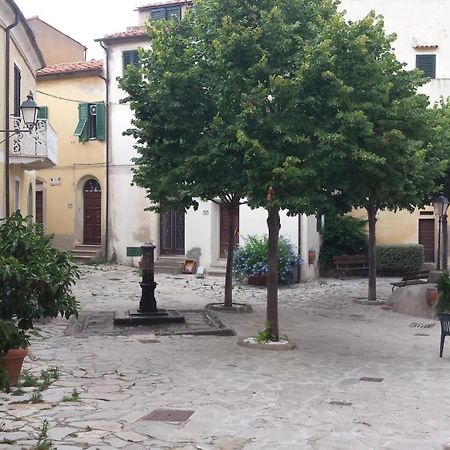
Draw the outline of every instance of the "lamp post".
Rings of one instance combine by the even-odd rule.
[[[437,258],[437,264],[436,269],[439,270],[441,269],[441,253],[440,249],[441,243],[441,229],[442,231],[442,236],[443,246],[442,250],[443,260],[442,269],[446,271],[448,267],[448,241],[447,218],[447,210],[449,205],[449,201],[443,194],[439,194],[433,201],[434,212],[438,217],[438,235]]]
[[[31,133],[37,122],[38,111],[40,109],[34,101],[31,90],[27,97],[27,100],[23,101],[20,107],[23,121],[25,123],[26,129],[23,130],[17,129],[10,130],[8,120],[6,125],[8,129],[0,130],[0,132],[6,133],[6,137],[0,141],[1,144],[8,140],[13,136],[25,132]],[[9,155],[9,146],[7,142],[6,148],[5,161],[5,208],[6,216],[10,216],[10,172],[9,168],[10,164]]]

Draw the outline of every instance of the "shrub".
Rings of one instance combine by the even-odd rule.
[[[444,272],[439,277],[437,286],[439,295],[438,297],[438,301],[436,309],[438,313],[446,313],[450,312],[450,278],[448,274]]]
[[[0,318],[15,321],[19,329],[26,330],[33,328],[33,322],[42,317],[55,317],[60,315],[68,318],[72,315],[76,315],[78,305],[71,291],[71,287],[79,275],[77,267],[69,253],[57,250],[52,247],[50,237],[44,235],[39,224],[31,224],[18,211],[4,220],[0,227]]]
[[[420,270],[424,262],[423,246],[418,244],[399,244],[397,245],[380,245],[376,247],[377,257],[377,270],[381,272],[403,273]]]
[[[266,275],[268,271],[267,259],[268,247],[268,240],[267,236],[248,236],[244,241],[244,245],[238,248],[234,256],[233,265],[233,270],[237,279],[241,280],[250,276],[257,276]],[[284,282],[289,281],[292,277],[292,270],[299,265],[303,264],[303,259],[294,253],[292,246],[288,240],[280,235],[278,246],[278,275],[279,281]]]
[[[366,221],[348,216],[336,216],[328,215],[325,219],[319,258],[321,265],[328,267],[332,266],[334,256],[367,254],[367,236],[365,227]]]

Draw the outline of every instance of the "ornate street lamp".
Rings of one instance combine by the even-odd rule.
[[[441,269],[441,254],[440,249],[441,237],[441,233],[442,225],[444,225],[443,236],[443,269],[447,271],[448,263],[448,244],[447,221],[447,210],[449,205],[449,201],[443,194],[439,194],[433,201],[434,212],[438,217],[438,235],[437,258],[437,264],[436,269],[439,270]]]
[[[23,120],[25,124],[30,132],[35,126],[37,122],[37,118],[39,110],[40,109],[34,101],[32,91],[27,95],[27,99],[21,104],[20,108],[22,115]]]
[[[23,130],[14,127],[12,131],[9,127],[9,117],[7,123],[7,129],[1,130],[0,131],[6,134],[6,137],[0,141],[0,145],[7,141],[6,147],[5,162],[5,206],[6,216],[9,216],[10,212],[10,189],[9,185],[10,175],[9,146],[9,139],[16,134],[20,140],[22,132],[31,132],[36,125],[39,108],[34,100],[31,90],[25,101],[21,104],[20,108],[23,121],[27,128]]]
[[[31,90],[27,96],[27,100],[23,101],[20,107],[20,109],[23,121],[26,127],[27,128],[22,130],[17,128],[9,130],[10,135],[5,137],[0,143],[0,144],[11,138],[13,135],[25,132],[31,132],[36,125],[38,113],[40,108],[37,105],[34,100]],[[7,130],[0,130],[0,132],[7,132]]]

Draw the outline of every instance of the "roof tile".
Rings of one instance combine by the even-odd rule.
[[[86,72],[99,70],[103,70],[103,60],[92,60],[90,61],[73,62],[67,63],[62,63],[50,66],[45,67],[37,71],[37,76],[56,75],[56,74],[69,73]]]

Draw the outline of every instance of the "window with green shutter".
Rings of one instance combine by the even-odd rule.
[[[39,109],[37,118],[40,119],[48,119],[48,107],[46,106],[40,106]]]
[[[140,64],[138,51],[136,50],[126,50],[128,51],[123,51],[122,55],[123,63],[123,74],[125,74],[126,69],[129,65],[138,66]]]
[[[155,7],[150,9],[150,18],[153,20],[166,20],[174,17],[181,20],[181,6],[177,5],[178,6],[173,6]]]
[[[416,68],[420,69],[424,72],[427,77],[434,79],[436,78],[436,55],[434,54],[429,54],[425,55],[416,55]]]
[[[105,129],[105,102],[99,102],[97,103],[81,103],[78,105],[79,117],[79,121],[75,131],[74,135],[79,137],[79,141],[82,142],[93,139],[100,140],[105,140],[106,136]]]

